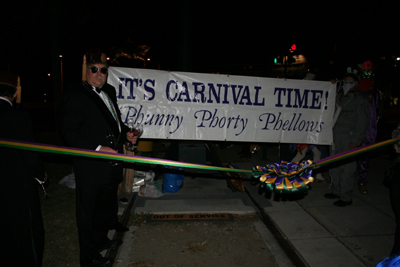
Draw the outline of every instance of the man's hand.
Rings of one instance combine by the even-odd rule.
[[[357,147],[356,145],[350,142],[349,147],[351,149],[353,149]]]
[[[131,142],[133,145],[136,144],[138,137],[139,136],[134,136],[133,132],[127,132],[127,140]]]
[[[117,153],[119,152],[109,147],[103,146],[99,149],[99,151],[113,153]]]

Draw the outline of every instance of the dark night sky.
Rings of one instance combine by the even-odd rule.
[[[340,6],[332,3],[329,8],[319,2],[317,6],[311,3],[295,4],[285,1],[273,4],[263,1],[245,1],[235,4],[231,1],[219,1],[208,4],[204,1],[194,1],[193,5],[185,1],[134,1],[118,0],[114,1],[41,0],[37,1],[12,1],[9,9],[5,11],[0,19],[2,26],[0,69],[5,71],[9,68],[20,75],[23,83],[34,81],[51,71],[51,59],[52,51],[63,55],[64,72],[64,81],[69,82],[80,79],[82,56],[88,48],[99,47],[110,55],[113,47],[121,47],[128,38],[138,45],[145,44],[151,47],[148,56],[152,58],[150,67],[154,68],[160,63],[161,69],[180,70],[179,58],[182,53],[187,61],[192,56],[192,70],[205,65],[238,64],[260,65],[267,64],[284,49],[293,43],[297,44],[299,50],[314,58],[321,58],[333,52],[336,44],[337,54],[345,64],[354,64],[383,55],[400,54],[397,33],[400,24],[397,13],[400,4],[382,4],[378,2],[372,5],[364,1]]]

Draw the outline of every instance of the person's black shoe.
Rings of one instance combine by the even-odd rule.
[[[129,228],[126,227],[119,222],[113,225],[112,226],[110,229],[111,230],[116,230],[118,232],[125,232],[129,231]]]
[[[340,197],[332,193],[328,193],[324,195],[325,198],[332,199],[336,199]]]
[[[348,201],[338,200],[339,201],[335,201],[333,204],[336,206],[341,207],[345,207],[352,204],[352,201]]]
[[[102,256],[99,253],[98,257],[90,262],[86,262],[82,264],[81,263],[81,267],[108,267],[113,265],[113,260],[108,258],[106,258]]]
[[[114,239],[116,240],[111,240],[106,242],[99,246],[98,251],[100,252],[106,250],[112,249],[117,247],[121,245],[123,243],[121,239]]]

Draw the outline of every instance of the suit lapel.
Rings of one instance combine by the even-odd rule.
[[[106,119],[116,138],[118,138],[120,134],[119,133],[118,125],[110,111],[104,102],[97,94],[88,83],[84,83],[84,88],[87,90],[85,90],[94,101],[103,115]]]
[[[115,88],[110,85],[106,83],[102,89],[103,89],[105,93],[109,96],[110,101],[113,103],[116,113],[117,118],[118,118],[121,129],[121,132],[119,133],[123,133],[124,131],[124,125],[122,120],[120,111],[118,107],[115,90]],[[118,139],[117,137],[116,143],[122,142],[123,136],[122,134],[119,134]]]

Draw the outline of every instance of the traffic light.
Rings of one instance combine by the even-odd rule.
[[[294,53],[294,52],[297,48],[296,44],[292,44],[289,50],[291,52],[289,53]]]
[[[279,57],[275,57],[274,60],[274,64],[283,64],[283,57],[277,56]]]

